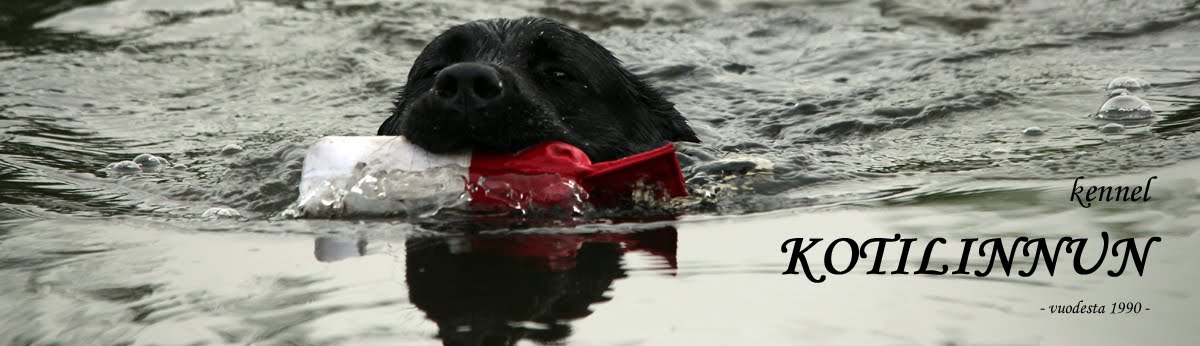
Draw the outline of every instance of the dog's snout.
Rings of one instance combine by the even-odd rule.
[[[468,106],[481,107],[486,105],[490,102],[499,99],[503,91],[503,85],[498,71],[492,66],[476,63],[458,63],[445,68],[437,74],[435,85],[435,92],[438,97],[450,103]]]

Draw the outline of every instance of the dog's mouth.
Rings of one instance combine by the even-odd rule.
[[[445,153],[469,150],[488,152],[516,152],[527,147],[556,138],[544,135],[548,130],[537,128],[539,115],[530,115],[509,113],[504,109],[485,109],[461,110],[415,107],[407,115],[408,119],[415,126],[426,119],[429,124],[425,125],[423,130],[405,131],[404,136],[410,141],[426,150],[436,153]]]

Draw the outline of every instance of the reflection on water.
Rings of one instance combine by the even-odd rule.
[[[591,304],[609,301],[612,282],[627,275],[621,259],[626,251],[644,252],[661,258],[671,269],[675,268],[676,232],[673,226],[630,233],[487,235],[470,234],[456,236],[407,239],[404,243],[406,278],[411,302],[438,326],[437,336],[447,345],[512,345],[523,339],[546,343],[562,342],[572,334],[571,321],[591,315]],[[367,239],[348,240],[331,237],[318,237],[315,244],[317,260],[328,262],[366,254]]]
[[[1152,201],[1140,205],[1079,207],[1066,203],[1069,187],[1054,181],[947,183],[901,191],[866,206],[781,211],[746,217],[685,216],[657,227],[639,223],[476,232],[442,229],[418,229],[406,223],[302,220],[286,220],[248,229],[249,222],[226,219],[156,222],[129,218],[23,219],[0,222],[0,334],[0,344],[208,345],[521,344],[789,344],[801,340],[816,344],[1075,344],[1192,344],[1198,335],[1183,333],[1200,302],[1193,289],[1200,278],[1189,266],[1197,261],[1200,184],[1183,173],[1196,170],[1199,161],[1189,165],[1150,172],[1159,176]],[[783,275],[790,254],[778,252],[780,243],[794,237],[864,239],[893,236],[935,238],[1097,237],[1101,229],[1121,237],[1164,237],[1151,251],[1144,276],[1078,275],[1067,269],[1052,277],[1040,270],[1031,277],[975,276],[871,275],[854,272],[816,284],[796,275]],[[1126,317],[1046,315],[1039,308],[1075,303],[1079,300],[1099,304],[1111,301],[1138,301],[1151,311]],[[935,252],[930,264],[958,264],[958,251]],[[1136,179],[1136,175],[1093,180],[1104,186]],[[816,275],[827,275],[821,256],[809,256]]]

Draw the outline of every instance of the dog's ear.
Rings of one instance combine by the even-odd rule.
[[[674,103],[670,102],[655,88],[637,76],[629,74],[630,80],[637,91],[636,94],[649,110],[651,124],[660,132],[663,139],[670,141],[679,141],[699,143],[699,139],[687,121],[675,107]]]

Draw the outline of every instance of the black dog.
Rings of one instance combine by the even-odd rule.
[[[518,19],[497,19],[477,21],[452,27],[429,43],[413,64],[405,87],[396,100],[393,113],[378,130],[378,135],[401,135],[422,148],[437,153],[468,149],[496,152],[514,152],[545,141],[558,140],[580,147],[595,162],[612,160],[657,147],[668,141],[700,141],[683,117],[659,92],[626,70],[608,50],[585,35],[553,20],[529,17]]]

